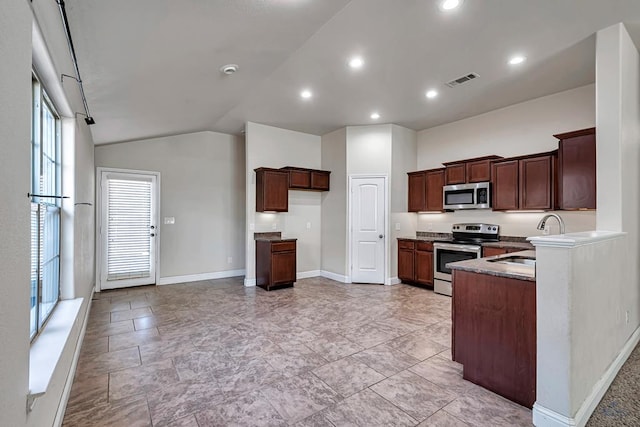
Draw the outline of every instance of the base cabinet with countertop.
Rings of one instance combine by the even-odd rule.
[[[424,241],[417,239],[398,239],[398,277],[402,282],[422,285],[433,286],[433,275],[434,271],[433,264],[433,243],[429,241]]]
[[[453,268],[452,333],[452,350],[453,360],[463,365],[463,378],[501,395],[506,398],[529,408],[533,407],[536,397],[536,289],[534,281],[461,270]]]
[[[296,279],[296,239],[281,239],[277,240],[266,239],[262,240],[256,240],[256,285],[269,291],[274,287],[283,287],[287,285],[293,286]]]

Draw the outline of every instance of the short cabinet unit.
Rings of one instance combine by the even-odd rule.
[[[445,169],[445,184],[447,185],[471,183],[482,182],[487,182],[491,180],[491,161],[502,158],[499,156],[492,155],[476,158],[444,163]]]
[[[558,191],[557,196],[558,208],[566,210],[587,209],[596,209],[596,142],[595,127],[572,132],[554,135],[559,140],[558,159]]]
[[[256,285],[270,291],[274,287],[282,287],[288,285],[292,286],[296,280],[296,239],[288,239],[284,240],[256,240]]]
[[[556,152],[547,153],[500,160],[492,162],[492,206],[494,210],[550,210],[554,208],[554,178],[556,159]]]
[[[330,191],[330,171],[301,168],[288,166],[281,169],[289,174],[289,181],[288,188],[294,190],[325,191]]]
[[[286,171],[268,168],[255,168],[256,176],[256,212],[288,212],[288,197],[289,175]]]
[[[398,278],[404,282],[432,286],[433,284],[433,246],[432,242],[407,239],[398,239]]]

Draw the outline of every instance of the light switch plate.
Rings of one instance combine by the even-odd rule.
[[[164,217],[164,224],[167,225],[171,224],[175,224],[175,217]]]
[[[400,231],[401,230],[401,226],[400,223],[395,223],[395,229],[396,231]]]

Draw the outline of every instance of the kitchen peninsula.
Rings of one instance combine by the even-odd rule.
[[[452,350],[453,360],[463,365],[463,377],[524,406],[531,408],[536,399],[536,298],[535,275],[535,251],[523,251],[447,264],[453,272],[452,337]]]

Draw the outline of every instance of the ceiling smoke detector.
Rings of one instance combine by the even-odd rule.
[[[226,75],[230,75],[236,72],[238,69],[239,68],[237,64],[229,64],[222,66],[220,69],[221,72]]]

